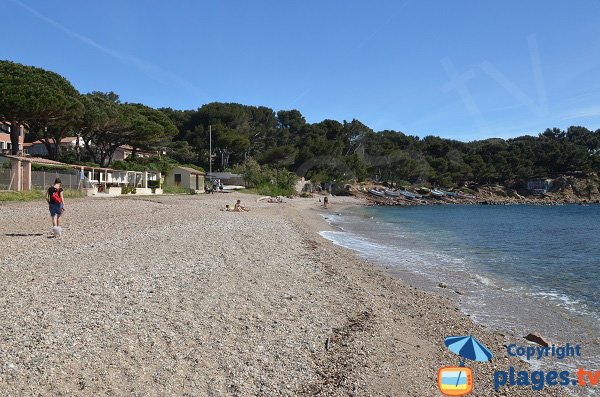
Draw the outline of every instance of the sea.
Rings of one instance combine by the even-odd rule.
[[[581,357],[536,363],[543,367],[563,367],[574,369],[583,366],[592,370],[600,370],[600,205],[566,205],[562,206],[518,205],[499,206],[467,205],[440,205],[436,206],[387,207],[370,206],[356,207],[324,215],[335,230],[321,232],[322,236],[341,246],[355,250],[363,257],[382,266],[408,284],[453,297],[461,309],[475,321],[493,330],[520,337],[533,333],[556,345],[580,344]]]

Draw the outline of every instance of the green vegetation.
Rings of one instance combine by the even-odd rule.
[[[122,195],[129,194],[136,194],[136,188],[132,186],[122,186],[121,189],[121,193]]]
[[[165,157],[157,158],[156,157],[150,158],[136,158],[130,158],[123,160],[115,161],[111,167],[117,170],[136,171],[141,172],[148,170],[159,171],[164,174],[168,174],[177,163],[173,160]]]
[[[28,192],[0,192],[0,202],[13,201],[22,201],[20,202],[30,201],[43,200],[44,198],[45,192],[41,191],[30,191]]]
[[[65,78],[55,73],[38,68],[0,60],[0,86],[2,90],[0,97],[0,121],[10,122],[12,126],[28,125],[31,133],[35,138],[43,141],[51,158],[58,158],[60,149],[59,145],[60,141],[70,130],[83,113],[83,106],[80,100],[80,94]],[[12,127],[11,132],[12,154],[17,154],[18,150],[19,128]]]
[[[298,179],[295,174],[284,169],[278,169],[272,168],[266,165],[260,166],[256,161],[249,159],[237,170],[244,175],[245,180],[255,187],[257,192],[262,195],[279,196],[286,196],[294,194],[295,190],[295,185]]]
[[[32,171],[69,171],[73,169],[68,167],[63,166],[53,165],[48,165],[32,163],[31,166]]]
[[[185,188],[180,186],[165,186],[163,189],[163,193],[170,194],[190,194],[191,192],[189,188]]]
[[[249,106],[233,103],[208,103],[195,110],[153,109],[141,104],[121,103],[117,94],[96,92],[80,95],[67,80],[55,73],[6,61],[0,61],[0,121],[27,125],[31,128],[30,137],[47,141],[65,136],[78,134],[83,140],[86,150],[64,153],[64,159],[82,161],[129,170],[156,169],[166,174],[176,162],[209,169],[209,126],[212,127],[212,169],[223,171],[240,168],[246,179],[260,194],[285,195],[292,191],[296,174],[314,183],[331,182],[339,184],[369,179],[400,185],[414,184],[449,187],[464,186],[466,182],[510,184],[532,178],[554,177],[560,174],[575,173],[582,175],[600,171],[600,129],[594,131],[575,126],[566,130],[548,129],[535,136],[523,136],[511,139],[489,139],[465,143],[433,136],[417,137],[398,131],[374,131],[358,120],[346,121],[326,120],[309,124],[298,110],[274,110],[261,106]],[[121,145],[132,146],[132,160],[112,162],[115,151]],[[161,153],[160,159],[136,159],[136,152],[141,149]],[[62,158],[57,147],[47,147],[52,158]]]
[[[28,192],[0,192],[0,202],[17,201],[23,202],[28,201],[45,200],[46,192],[41,190],[33,190]],[[65,189],[64,194],[65,200],[69,199],[85,197],[86,193],[81,190],[69,189]]]

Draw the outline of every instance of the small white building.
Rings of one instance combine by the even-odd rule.
[[[146,171],[142,172],[134,171],[116,170],[108,168],[81,166],[80,169],[81,177],[87,180],[91,184],[92,189],[89,195],[103,194],[114,195],[120,195],[123,187],[135,188],[135,192],[140,195],[155,194],[162,194],[162,187],[160,189],[161,173],[157,171]],[[149,187],[150,183],[156,187]]]
[[[175,166],[165,179],[165,186],[172,186],[181,187],[192,190],[196,192],[204,192],[204,184],[206,173],[188,167],[180,166]]]

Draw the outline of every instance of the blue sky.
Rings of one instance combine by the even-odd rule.
[[[600,127],[600,1],[586,0],[574,2],[544,1],[382,1],[332,0],[274,1],[128,0],[78,1],[0,0],[3,30],[0,36],[0,58],[45,68],[67,77],[80,92],[115,91],[123,101],[144,103],[150,106],[193,110],[206,103],[216,101],[268,106],[274,109],[299,109],[310,123],[329,118],[339,120],[358,119],[376,130],[391,129],[422,137],[429,134],[468,141],[493,137],[511,137],[542,132],[546,128],[582,125],[594,130]]]

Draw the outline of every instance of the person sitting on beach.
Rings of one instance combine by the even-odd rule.
[[[241,205],[241,200],[238,199],[234,207],[234,211],[237,212],[247,212],[250,210]]]

